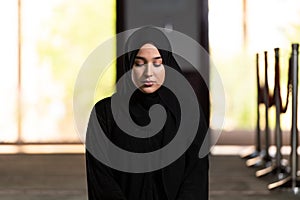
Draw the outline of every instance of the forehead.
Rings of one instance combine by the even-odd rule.
[[[160,56],[160,54],[158,50],[153,44],[147,43],[143,45],[139,50],[137,56]]]

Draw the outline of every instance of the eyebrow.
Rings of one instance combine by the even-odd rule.
[[[140,59],[144,61],[146,61],[146,59],[144,57],[136,56],[135,59]],[[156,60],[159,59],[163,59],[161,58],[163,57],[159,56],[157,57],[151,58]]]

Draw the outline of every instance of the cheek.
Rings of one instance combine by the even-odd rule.
[[[135,83],[137,78],[137,76],[134,70],[132,70],[131,77],[133,82]]]
[[[131,73],[131,77],[133,82],[136,86],[138,85],[138,81],[141,75],[140,71],[135,69],[133,69]]]
[[[165,69],[164,68],[162,69],[157,72],[157,76],[161,84],[164,82],[165,78]]]

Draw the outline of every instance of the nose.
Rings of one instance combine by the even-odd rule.
[[[153,64],[152,63],[148,63],[146,66],[145,71],[145,75],[146,77],[150,77],[153,76]]]

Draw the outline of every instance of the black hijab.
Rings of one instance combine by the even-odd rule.
[[[131,71],[136,56],[140,48],[145,44],[149,43],[154,45],[158,50],[162,58],[162,65],[171,67],[180,73],[181,71],[171,52],[171,46],[167,38],[164,33],[157,29],[152,27],[144,27],[133,33],[128,39],[125,47],[126,53],[123,55],[124,81],[117,86],[117,91],[114,95],[118,95],[120,100],[117,104],[112,106],[118,107],[117,111],[118,115],[128,108],[127,103],[122,101],[122,97],[133,90],[129,103],[129,111],[131,119],[139,126],[145,126],[150,123],[149,108],[155,104],[160,104],[165,108],[166,114],[166,121],[162,129],[154,135],[150,137],[144,138],[133,137],[122,130],[113,119],[110,132],[107,136],[115,145],[130,152],[143,153],[151,152],[159,149],[168,144],[175,136],[180,123],[180,106],[175,96],[170,90],[163,86],[154,92],[149,94],[144,93],[137,88],[134,84],[131,77],[131,73],[125,73]],[[118,183],[128,199],[150,200],[167,199],[168,193],[164,185],[162,169],[151,172],[132,174],[113,170]],[[170,78],[166,72],[165,79]],[[154,132],[150,128],[149,133]]]
[[[115,123],[110,106],[110,99],[98,102],[95,106],[98,120],[106,135],[114,144],[123,149],[132,152],[140,153],[151,152],[159,149],[168,144],[175,136],[180,124],[181,116],[180,105],[175,95],[167,88],[162,85],[158,90],[152,93],[148,94],[141,92],[133,83],[131,77],[131,73],[125,73],[130,71],[134,63],[135,58],[140,48],[145,44],[149,43],[154,45],[158,50],[162,58],[163,65],[170,67],[182,74],[182,72],[171,52],[171,46],[168,39],[164,33],[158,29],[153,27],[143,27],[132,34],[128,39],[125,48],[126,52],[123,56],[124,61],[123,64],[125,74],[125,78],[123,82],[117,86],[117,92],[113,95],[118,95],[121,99],[130,91],[134,90],[129,102],[129,112],[132,119],[137,125],[142,127],[147,125],[150,121],[149,112],[150,107],[156,104],[160,104],[165,108],[166,114],[166,120],[162,129],[153,136],[145,138],[138,138],[127,134]],[[98,199],[106,195],[110,195],[112,199],[149,200],[168,199],[173,200],[178,196],[180,191],[184,195],[193,195],[181,188],[184,178],[190,176],[198,180],[197,176],[190,175],[195,167],[198,158],[199,144],[197,137],[192,148],[190,147],[187,154],[185,153],[175,161],[169,165],[161,169],[155,171],[144,173],[131,173],[119,171],[105,166],[101,163],[95,160],[91,154],[87,151],[87,167],[89,191],[89,195],[90,199]],[[128,107],[125,102],[120,101],[118,105],[119,113]],[[97,133],[92,133],[86,137],[88,141],[97,141]],[[204,196],[207,195],[206,183],[199,187],[204,189]],[[206,131],[204,127],[200,125],[199,130]],[[166,72],[164,80],[170,78]],[[191,183],[196,180],[187,180],[186,183]],[[114,194],[107,192],[112,190],[116,191]],[[204,173],[207,173],[205,168]]]
[[[158,133],[150,138],[135,138],[127,134],[121,134],[124,138],[115,140],[115,144],[127,150],[138,152],[147,152],[156,150],[169,143],[175,135],[180,123],[180,108],[178,100],[170,90],[162,85],[157,91],[149,94],[144,93],[137,89],[133,82],[132,83],[131,73],[127,73],[123,82],[117,86],[117,93],[114,95],[123,95],[130,91],[134,90],[129,103],[129,111],[132,119],[138,126],[145,126],[150,123],[149,108],[155,104],[160,104],[165,108],[167,115],[167,119],[164,128]],[[171,45],[165,34],[160,30],[154,27],[146,26],[135,31],[128,39],[125,45],[125,53],[123,56],[123,69],[124,73],[130,71],[135,62],[135,58],[142,46],[148,43],[154,45],[158,50],[162,58],[162,64],[165,66],[171,67],[181,74],[183,74],[180,68],[172,54],[171,49]],[[128,108],[127,104],[122,105],[122,101],[116,106],[124,107],[124,109]],[[150,147],[146,144],[150,142],[154,143]],[[165,79],[172,78],[165,74]]]

